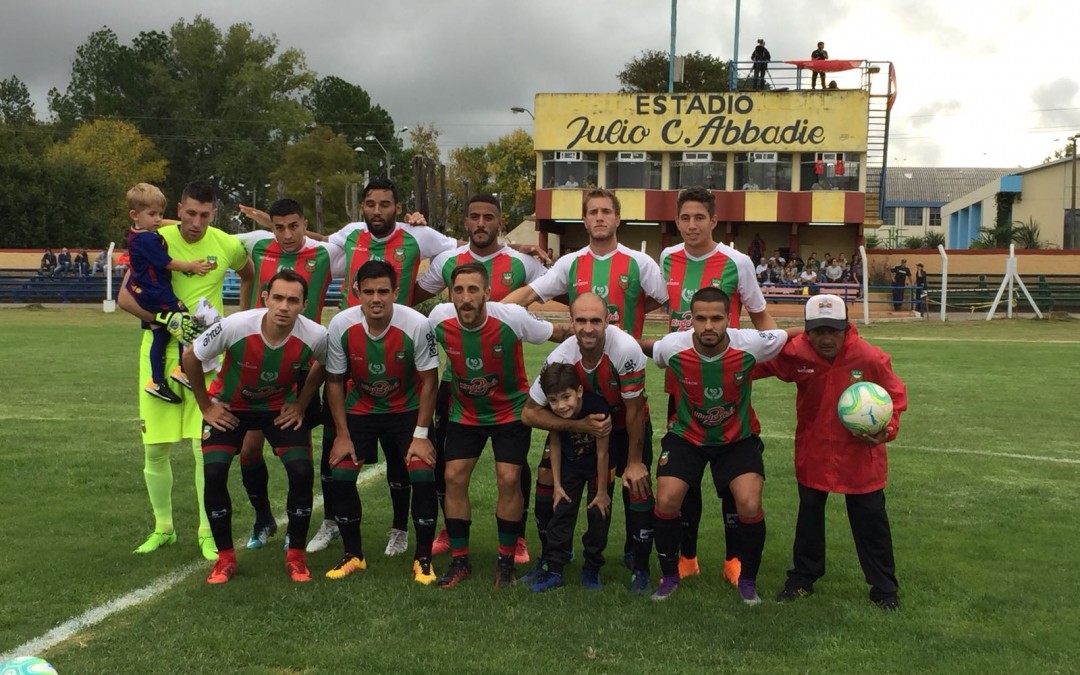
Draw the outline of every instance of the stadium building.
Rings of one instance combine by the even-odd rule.
[[[622,206],[621,243],[655,254],[680,240],[675,224],[677,194],[684,188],[702,184],[716,194],[719,222],[716,237],[744,251],[759,234],[769,250],[849,254],[862,244],[867,231],[881,226],[881,191],[887,153],[889,114],[896,90],[891,62],[830,61],[839,84],[829,89],[809,90],[803,65],[771,63],[768,89],[717,93],[539,94],[535,96],[536,218],[539,245],[548,247],[548,234],[558,234],[562,250],[575,250],[588,242],[582,224],[581,203],[584,191],[597,186],[616,191]]]

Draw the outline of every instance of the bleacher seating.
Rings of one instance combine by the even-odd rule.
[[[1061,274],[1029,275],[1021,274],[1021,278],[1041,311],[1074,311],[1080,309],[1080,275]],[[972,311],[980,311],[990,307],[1004,277],[1000,274],[949,274],[948,299],[949,310],[966,309]],[[927,283],[931,305],[940,305],[941,293],[941,275],[928,273]],[[1018,306],[1026,306],[1026,300],[1018,287],[1014,287]]]
[[[102,276],[85,277],[76,275],[51,276],[42,276],[34,269],[0,269],[0,303],[89,303],[100,302],[106,298],[106,279]],[[119,279],[115,278],[114,293]]]
[[[223,295],[223,299],[226,304],[239,304],[240,288],[240,280],[236,273],[231,270],[227,272],[224,283]],[[341,298],[341,287],[343,282],[343,278],[333,278],[327,291],[325,306],[329,307],[339,305]]]
[[[805,287],[800,285],[796,286],[784,285],[761,285],[761,290],[767,302],[791,302],[804,303],[810,294],[831,294],[839,296],[849,303],[861,298],[861,285],[854,283],[820,283],[809,286],[808,295],[803,295]]]

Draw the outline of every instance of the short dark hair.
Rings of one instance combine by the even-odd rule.
[[[392,289],[397,290],[397,272],[391,264],[383,260],[379,260],[371,259],[362,264],[358,269],[354,281],[358,288],[361,285],[362,281],[368,279],[389,278]]]
[[[303,207],[296,201],[290,198],[281,198],[272,203],[268,210],[268,214],[271,218],[276,217],[281,217],[291,215],[296,215],[303,219],[304,215]]]
[[[397,188],[393,181],[383,178],[376,178],[369,181],[365,186],[362,193],[361,199],[364,200],[372,190],[387,190],[391,192],[395,204],[401,203],[400,202]]]
[[[479,202],[489,204],[495,206],[496,210],[501,214],[501,205],[499,200],[495,195],[484,193],[479,193],[472,196],[469,200],[466,206],[466,214],[471,204]]]
[[[216,190],[209,184],[202,181],[195,181],[186,185],[181,194],[181,202],[189,198],[193,199],[200,203],[216,203]]]
[[[585,215],[588,204],[592,199],[605,198],[611,201],[615,215],[621,217],[621,205],[618,198],[614,192],[610,190],[601,188],[596,188],[585,193],[582,203],[582,215]]]
[[[701,186],[693,186],[682,191],[677,198],[677,212],[680,212],[684,204],[689,201],[693,201],[701,203],[705,206],[710,217],[715,215],[715,197],[713,193],[707,189]]]
[[[308,284],[305,278],[293,269],[285,268],[275,273],[268,281],[264,289],[269,293],[269,290],[277,280],[283,280],[289,282],[297,282],[301,284],[302,290],[302,297],[305,302],[308,300]]]
[[[582,386],[578,373],[574,365],[568,363],[556,362],[547,365],[541,372],[539,379],[540,386],[545,395],[554,395],[569,389],[575,389]]]
[[[718,288],[711,286],[707,286],[696,291],[692,297],[690,305],[692,313],[694,304],[698,302],[721,302],[725,308],[725,312],[730,312],[730,297],[724,292]]]
[[[455,283],[457,278],[460,274],[467,273],[479,274],[483,278],[485,288],[490,287],[490,277],[486,268],[480,262],[469,262],[457,266],[451,273],[451,286]]]

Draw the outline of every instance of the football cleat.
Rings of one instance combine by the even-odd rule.
[[[436,581],[436,576],[431,563],[430,559],[419,559],[414,561],[413,568],[414,581],[423,585],[430,585]]]
[[[207,578],[207,583],[215,585],[227,583],[236,573],[237,565],[234,552],[230,551],[228,552],[223,552],[218,558],[210,574]]]
[[[723,576],[731,585],[736,586],[738,585],[740,574],[741,576],[741,563],[738,557],[725,560],[723,570]]]
[[[651,584],[647,572],[638,570],[632,573],[629,589],[630,593],[634,595],[643,595],[648,594],[651,589]]]
[[[175,544],[177,540],[177,535],[173,532],[161,532],[155,531],[148,537],[146,541],[135,549],[132,553],[140,554],[144,554],[153,552],[164,546]]]
[[[680,578],[686,578],[690,576],[700,575],[700,569],[697,557],[689,558],[680,555],[678,566],[678,573]]]
[[[516,543],[514,555],[514,564],[527,564],[531,561],[526,541],[523,537],[519,537]]]
[[[545,570],[530,587],[530,591],[535,592],[545,592],[563,586],[563,575]]]
[[[598,590],[602,589],[602,583],[599,574],[599,570],[586,568],[581,570],[581,580],[583,587],[587,590]]]
[[[187,376],[178,365],[170,374],[170,379],[191,391],[191,385]]]
[[[679,576],[663,576],[657,589],[651,596],[651,600],[656,601],[663,601],[667,599],[677,591],[680,584],[680,580]]]
[[[393,556],[401,554],[407,551],[409,539],[407,530],[391,529],[388,533],[388,542],[384,552],[385,556]]]
[[[803,598],[810,597],[813,593],[812,587],[807,587],[788,584],[776,595],[775,600],[782,603],[787,602],[791,602]]]
[[[318,552],[326,549],[330,542],[340,537],[340,532],[337,524],[329,520],[323,520],[317,532],[308,543],[306,549],[307,552]]]
[[[363,571],[367,569],[366,560],[351,554],[346,553],[339,563],[325,574],[327,578],[335,580],[340,580],[353,573]]]
[[[144,388],[144,391],[153,397],[171,404],[181,404],[183,399],[171,390],[167,384],[163,382],[157,383],[150,380]]]
[[[312,581],[312,577],[305,561],[303,551],[295,549],[290,549],[286,556],[286,561],[285,568],[292,581],[299,583]]]
[[[448,534],[446,529],[442,529],[432,544],[432,555],[435,556],[444,554],[450,552],[450,546]]]
[[[762,601],[756,590],[756,580],[744,579],[740,579],[738,583],[739,592],[745,604],[752,605],[760,604]]]
[[[472,575],[471,563],[466,555],[454,557],[449,567],[445,573],[437,579],[436,583],[439,587],[448,589],[453,587],[467,579]]]
[[[277,531],[277,526],[276,522],[271,521],[267,524],[261,524],[257,523],[253,526],[253,530],[246,545],[247,549],[261,549]]]
[[[218,551],[214,539],[212,535],[200,535],[198,538],[198,543],[203,557],[208,560],[214,560],[218,559]]]

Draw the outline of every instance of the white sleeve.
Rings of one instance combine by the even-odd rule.
[[[209,327],[196,341],[193,347],[195,356],[202,362],[210,361],[223,354],[229,345],[232,323],[224,319]]]
[[[328,350],[328,335],[326,330],[321,325],[315,324],[318,329],[316,339],[312,349],[312,355],[314,359],[325,366],[327,362]]]
[[[745,256],[739,256],[736,260],[736,264],[738,276],[738,284],[737,289],[743,306],[749,312],[757,313],[766,310],[766,301],[757,281],[757,275],[752,260]]]
[[[546,302],[552,298],[568,292],[568,282],[569,268],[576,256],[563,256],[549,269],[541,276],[529,284],[530,288],[538,295],[541,301]]]
[[[438,350],[434,332],[425,319],[421,315],[413,326],[412,335],[414,346],[414,363],[418,372],[437,369],[439,365]]]
[[[427,258],[432,258],[444,252],[455,249],[458,245],[456,240],[441,233],[429,226],[423,226],[417,227],[415,226],[410,228],[410,233],[416,238],[420,248],[420,255],[422,259]]]
[[[328,331],[325,366],[328,373],[337,374],[344,374],[348,368],[347,356],[341,343],[341,339],[348,326],[347,321],[343,313],[339,313],[331,320]]]
[[[489,305],[496,304],[500,307],[509,310],[508,316],[515,331],[523,340],[535,344],[541,344],[549,339],[553,335],[554,326],[550,322],[539,319],[523,308],[517,305],[509,305],[498,303],[489,303]]]
[[[529,284],[545,275],[549,270],[533,256],[525,254],[520,255],[525,271],[525,283]]]
[[[428,317],[429,327],[434,334],[439,324],[450,316],[456,313],[452,303],[444,302],[431,309]]]
[[[245,248],[250,255],[256,243],[265,239],[273,237],[272,233],[262,230],[257,230],[249,232],[243,232],[233,235]]]
[[[328,244],[338,247],[344,251],[344,246],[349,235],[353,231],[359,228],[362,224],[357,222],[347,224],[331,235],[327,241]]]
[[[665,368],[668,366],[668,361],[676,352],[674,346],[675,338],[681,333],[672,333],[654,343],[653,350],[653,359],[658,367]]]
[[[430,262],[427,268],[417,281],[417,285],[424,290],[433,294],[437,294],[447,287],[442,276],[441,271],[450,254],[445,252],[437,255]]]
[[[746,337],[746,344],[740,348],[750,352],[759,363],[771,360],[779,355],[787,341],[787,333],[783,330],[775,330],[759,331],[752,329],[742,329],[737,332]]]
[[[329,255],[331,270],[331,276],[335,278],[342,277],[347,273],[345,266],[345,255],[344,250],[341,246],[333,245],[327,242],[316,242],[316,245],[322,246],[326,250]]]
[[[642,255],[638,257],[641,274],[641,286],[645,293],[662,304],[668,303],[669,299],[666,283],[664,279],[659,265],[649,257]]]

